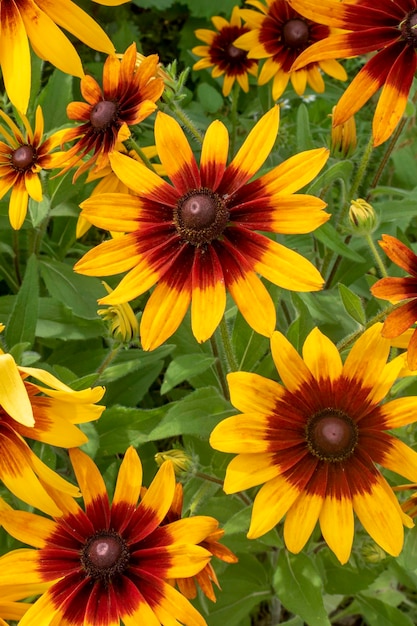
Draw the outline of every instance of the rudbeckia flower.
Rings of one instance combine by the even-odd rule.
[[[200,70],[213,67],[212,74],[213,78],[224,76],[222,92],[224,96],[228,96],[236,80],[243,91],[248,92],[249,88],[248,73],[256,77],[257,71],[257,61],[248,58],[247,52],[235,46],[234,41],[241,35],[245,33],[250,29],[242,25],[238,7],[234,7],[231,17],[230,22],[218,15],[211,18],[217,32],[206,29],[197,29],[195,33],[196,37],[208,45],[194,47],[191,52],[203,58],[193,65],[193,70]]]
[[[308,336],[304,344],[302,358],[281,332],[275,332],[271,341],[272,353],[282,384],[253,373],[237,372],[228,375],[232,404],[243,413],[219,422],[212,433],[210,443],[217,450],[239,454],[228,465],[224,485],[227,494],[262,484],[255,498],[248,538],[257,538],[273,528],[285,514],[284,539],[289,550],[296,553],[303,549],[318,520],[324,539],[341,563],[346,563],[350,556],[354,534],[354,513],[375,542],[391,555],[399,555],[403,545],[403,525],[412,526],[412,521],[403,513],[393,492],[380,470],[379,465],[416,482],[417,472],[417,453],[387,431],[417,421],[417,397],[404,397],[382,403],[404,364],[401,357],[387,363],[391,343],[381,335],[382,324],[374,324],[357,340],[343,364],[336,346],[316,328]]]
[[[336,0],[324,0],[318,3],[313,0],[288,0],[293,7],[308,18],[312,18],[325,25],[349,31],[342,34],[333,34],[305,51],[294,63],[293,70],[314,62],[321,62],[330,58],[345,58],[375,52],[355,77],[337,104],[334,113],[333,121],[334,125],[342,124],[366,104],[371,97],[382,87],[373,120],[373,146],[378,146],[389,138],[404,112],[417,65],[417,33],[415,28],[417,21],[417,0],[381,0],[375,4],[365,0],[350,0],[343,2]]]
[[[26,113],[30,97],[31,83],[31,66],[29,40],[36,54],[62,71],[80,77],[84,75],[81,60],[75,48],[59,27],[63,28],[95,50],[110,54],[114,52],[114,46],[104,31],[87,13],[70,0],[1,0],[0,31],[0,63],[7,96],[20,112]],[[101,4],[117,4],[108,0],[103,0]]]
[[[147,56],[137,65],[136,43],[132,43],[120,60],[116,55],[110,55],[105,62],[103,70],[103,89],[92,76],[86,75],[81,80],[81,93],[87,102],[71,102],[66,109],[69,119],[84,122],[79,126],[69,129],[62,134],[62,143],[78,139],[74,146],[67,152],[68,161],[62,173],[67,171],[90,152],[94,153],[78,168],[75,178],[95,164],[97,170],[108,164],[108,154],[115,148],[117,140],[122,141],[130,136],[129,126],[137,124],[154,112],[157,107],[155,103],[164,90],[164,80],[156,77],[158,72],[158,55]]]
[[[11,584],[23,578],[28,582],[50,582],[49,588],[27,612],[20,622],[20,626],[68,624],[75,626],[117,626],[122,619],[124,626],[156,626],[181,623],[187,626],[205,626],[205,620],[183,595],[169,584],[170,579],[194,576],[209,562],[212,553],[198,545],[203,538],[217,529],[218,523],[213,517],[195,516],[160,526],[175,495],[175,475],[171,462],[165,462],[138,504],[142,480],[142,469],[139,457],[133,448],[128,448],[120,467],[112,503],[110,503],[102,476],[92,460],[78,449],[70,449],[70,456],[84,500],[84,508],[68,496],[59,497],[59,505],[63,512],[62,517],[53,520],[23,511],[0,511],[0,521],[9,534],[38,550],[22,549],[8,553],[4,558],[0,581]]]
[[[213,582],[219,589],[220,587],[214,568],[209,561],[202,570],[193,577],[185,578],[180,578],[176,580],[179,589],[187,598],[192,599],[197,596],[197,588],[200,587],[203,592],[211,601],[216,602],[216,597],[213,588]],[[238,560],[234,553],[220,542],[224,534],[224,529],[216,529],[200,541],[199,545],[206,549],[213,555],[225,562],[230,563],[236,563]],[[169,523],[181,519],[183,507],[183,488],[181,483],[177,483],[174,498],[166,518]]]
[[[50,514],[59,515],[59,509],[48,493],[49,486],[75,496],[78,490],[45,465],[34,453],[24,439],[27,438],[54,446],[65,447],[78,446],[86,443],[87,437],[74,425],[98,419],[105,407],[96,404],[104,395],[104,388],[98,387],[75,391],[65,385],[51,374],[38,368],[17,366],[12,356],[6,353],[0,353],[0,478],[9,490],[21,500]],[[40,382],[29,382],[28,377]]]
[[[0,135],[5,140],[0,142],[0,199],[11,189],[11,195],[9,205],[9,217],[12,227],[17,230],[21,228],[27,213],[29,197],[36,201],[40,202],[43,196],[40,175],[41,171],[53,169],[62,163],[63,152],[51,153],[61,143],[61,132],[55,133],[48,138],[44,137],[44,121],[41,108],[39,105],[36,111],[35,130],[33,131],[26,117],[21,113],[21,118],[25,129],[23,133],[10,117],[0,110]],[[5,122],[8,128],[1,124],[1,121]]]
[[[396,238],[389,235],[384,234],[379,244],[391,260],[411,275],[407,277],[389,277],[380,279],[371,287],[371,291],[374,296],[395,303],[406,301],[400,306],[387,315],[384,323],[382,333],[384,337],[391,338],[399,337],[417,321],[417,257],[412,250]],[[415,329],[408,344],[407,355],[408,366],[410,370],[417,370],[417,329]]]
[[[80,273],[95,276],[129,271],[112,293],[101,299],[100,303],[113,304],[132,300],[158,283],[146,305],[141,320],[141,340],[144,350],[151,350],[162,344],[179,326],[190,304],[192,330],[199,343],[211,337],[224,314],[228,289],[242,314],[254,330],[269,337],[275,328],[275,305],[257,273],[286,289],[301,291],[320,290],[324,282],[316,268],[302,256],[256,230],[274,233],[308,233],[324,223],[330,216],[323,211],[325,202],[309,195],[296,196],[292,193],[310,182],[327,161],[328,151],[323,148],[299,153],[254,181],[247,183],[263,164],[275,142],[278,130],[279,112],[276,106],[259,120],[230,164],[226,165],[228,154],[228,131],[220,121],[213,122],[206,131],[199,167],[185,135],[178,123],[168,115],[158,111],[155,126],[156,144],[161,162],[171,180],[170,184],[141,164],[117,152],[109,156],[116,175],[137,195],[110,194],[96,195],[82,203],[82,214],[97,227],[127,234],[99,245],[77,262],[74,269]]]
[[[321,71],[337,79],[346,80],[347,76],[345,70],[337,61],[332,58],[322,62],[310,64],[304,68],[296,70],[292,68],[294,62],[301,53],[315,42],[327,37],[330,31],[327,27],[317,23],[314,18],[306,19],[294,10],[287,0],[247,0],[247,4],[255,6],[259,11],[248,9],[241,9],[240,13],[251,30],[236,39],[233,45],[248,51],[248,59],[265,59],[259,74],[258,84],[263,85],[273,79],[272,94],[274,100],[280,98],[290,80],[294,89],[298,95],[303,95],[307,84],[316,92],[324,92],[325,86]]]

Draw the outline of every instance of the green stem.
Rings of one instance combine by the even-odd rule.
[[[169,107],[175,115],[180,122],[183,127],[194,137],[199,144],[202,144],[203,140],[203,135],[194,123],[190,119],[180,106],[174,101],[169,103]]]
[[[235,150],[237,129],[238,121],[237,112],[237,108],[240,91],[239,83],[236,81],[233,88],[231,97],[232,101],[231,116],[232,128],[230,138],[230,154],[233,155],[235,154]]]
[[[95,385],[97,385],[100,378],[103,373],[114,359],[120,351],[123,345],[122,343],[118,343],[113,347],[109,353],[104,359],[96,371],[97,377],[95,381]]]
[[[214,366],[216,373],[217,378],[224,396],[225,398],[229,400],[230,396],[225,375],[222,365],[222,361],[215,336],[213,335],[210,339],[211,346],[213,354],[216,360],[215,361]]]
[[[388,275],[387,271],[378,250],[373,241],[372,238],[368,232],[364,237],[375,259],[377,265],[379,269],[380,273],[383,277],[387,277]]]
[[[367,322],[365,326],[359,329],[343,339],[337,345],[338,350],[340,352],[349,347],[363,334],[365,330],[372,326],[374,324],[381,321],[399,305],[392,305],[382,310]]]
[[[407,122],[407,118],[403,117],[401,120],[392,136],[387,148],[383,156],[373,179],[370,185],[370,189],[374,189],[377,185],[388,161],[394,148],[396,143],[404,128]]]
[[[222,345],[226,359],[227,364],[227,368],[229,372],[238,370],[238,365],[236,357],[234,352],[226,322],[224,315],[219,325],[220,335]]]
[[[339,217],[339,224],[343,224],[349,209],[351,200],[356,198],[357,194],[366,172],[373,149],[373,137],[371,136],[369,141],[365,149],[360,162],[354,179],[352,183],[351,187],[347,196],[347,201],[344,206]]]
[[[203,480],[217,484],[223,487],[224,481],[215,477],[202,472],[197,471],[193,473],[197,477]],[[252,503],[251,499],[246,496],[243,492],[237,492],[236,495],[247,505],[252,505]]]
[[[125,141],[128,145],[128,149],[130,146],[138,155],[143,162],[151,171],[155,172],[155,169],[153,164],[152,163],[144,153],[142,149],[133,137],[131,137]]]

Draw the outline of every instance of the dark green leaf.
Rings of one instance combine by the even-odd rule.
[[[18,343],[27,342],[31,347],[34,343],[38,312],[39,300],[39,289],[38,262],[36,256],[32,255],[28,261],[23,281],[17,296],[11,313],[6,326],[5,334],[7,343],[10,347]]]
[[[323,584],[318,572],[310,557],[302,553],[294,555],[282,550],[279,555],[273,582],[276,593],[284,606],[291,612],[299,616],[310,626],[331,626],[323,603]]]
[[[161,394],[165,394],[173,388],[183,382],[189,380],[195,376],[204,372],[212,366],[216,359],[214,357],[200,353],[175,357],[170,363],[165,373],[164,379],[160,390]]]
[[[338,287],[341,298],[346,311],[355,321],[362,325],[366,325],[366,317],[362,302],[360,297],[343,284],[339,282]]]

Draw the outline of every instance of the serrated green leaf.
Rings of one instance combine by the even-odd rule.
[[[357,322],[362,325],[366,325],[366,317],[361,298],[342,283],[339,283],[338,286],[339,291],[342,301],[344,307],[347,313]]]
[[[216,359],[208,355],[198,353],[175,357],[169,364],[164,377],[160,392],[163,395],[179,384],[204,372],[212,366]]]
[[[273,586],[283,605],[291,612],[300,617],[310,626],[331,626],[323,604],[323,584],[318,572],[310,557],[302,553],[294,555],[282,550],[279,555],[275,573],[273,579]]]
[[[5,337],[8,344],[11,348],[15,344],[22,343],[26,343],[30,346],[34,344],[38,312],[39,302],[39,286],[38,263],[36,256],[32,255],[28,261],[23,281],[16,298],[9,318],[6,325]]]

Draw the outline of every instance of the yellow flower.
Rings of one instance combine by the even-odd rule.
[[[136,452],[131,446],[125,453],[118,475],[113,499],[110,503],[105,483],[97,467],[89,457],[78,449],[70,449],[70,457],[84,500],[83,508],[72,498],[65,496],[58,498],[64,514],[55,520],[22,511],[0,511],[0,522],[11,535],[36,548],[21,550],[10,551],[1,561],[0,583],[12,585],[26,577],[35,582],[49,582],[49,588],[28,611],[19,626],[37,625],[48,626],[62,624],[77,626],[97,624],[101,626],[115,626],[121,621],[127,626],[156,626],[172,624],[206,626],[205,620],[184,596],[170,584],[171,579],[194,577],[209,563],[212,553],[200,544],[218,530],[218,522],[210,516],[197,516],[180,519],[171,523],[163,523],[175,496],[176,487],[174,469],[169,461],[162,465],[148,489],[142,493],[142,465]]]
[[[55,0],[51,1],[39,0],[1,0],[0,25],[1,48],[0,61],[3,78],[8,97],[20,112],[26,113],[31,89],[31,65],[29,41],[36,54],[62,71],[80,77],[84,75],[81,60],[74,46],[59,27],[63,27],[67,31],[78,38],[93,49],[109,54],[114,53],[114,46],[104,31],[87,13],[70,0]],[[117,0],[94,0],[103,4],[114,5],[122,3]]]
[[[44,464],[34,453],[24,439],[27,438],[55,446],[66,448],[83,445],[88,438],[74,425],[98,419],[105,407],[96,404],[104,395],[104,387],[98,387],[75,391],[68,387],[47,371],[36,368],[18,366],[10,354],[0,353],[0,478],[9,490],[23,501],[50,514],[59,515],[59,509],[48,493],[50,487],[74,496],[78,495],[78,490]],[[29,382],[29,377],[40,382]]]
[[[26,131],[21,131],[9,116],[0,110],[0,119],[7,124],[8,128],[0,124],[0,134],[5,140],[0,142],[0,199],[12,188],[9,206],[9,217],[12,227],[16,230],[20,229],[26,216],[29,197],[36,201],[40,202],[43,196],[40,175],[41,170],[50,170],[62,163],[64,152],[50,153],[61,143],[62,131],[55,133],[48,138],[44,138],[44,120],[41,107],[36,108],[35,130],[33,131],[26,117],[21,113],[21,118]]]

